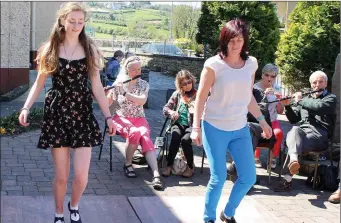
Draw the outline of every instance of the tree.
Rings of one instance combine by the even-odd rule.
[[[311,87],[308,80],[311,73],[317,70],[323,70],[331,80],[334,69],[335,58],[340,51],[340,2],[299,2],[294,10],[289,16],[290,22],[287,32],[281,38],[278,50],[276,54],[276,61],[279,66],[283,82],[287,84],[292,90],[298,90],[304,87]],[[330,86],[331,81],[328,82]]]
[[[175,6],[173,12],[173,24],[172,24],[176,39],[177,38],[184,38],[193,39],[195,34],[197,30],[197,22],[199,18],[200,14],[200,11],[187,5],[178,5],[180,6]]]
[[[128,32],[130,37],[141,38],[146,38],[148,34],[147,28],[144,22],[140,20],[136,19],[133,19],[129,21],[128,26]]]
[[[208,54],[211,56],[217,53],[219,36],[221,29],[226,22],[234,18],[242,18],[249,26],[249,49],[250,55],[255,56],[258,60],[258,64],[259,66],[257,74],[258,77],[263,66],[267,63],[273,63],[275,60],[275,54],[280,37],[280,23],[277,16],[275,5],[270,2],[249,2],[246,1],[242,2],[202,2],[201,15],[198,21],[198,27],[199,31],[196,36],[197,43],[207,44],[209,50]]]

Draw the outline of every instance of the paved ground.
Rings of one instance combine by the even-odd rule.
[[[157,196],[161,198],[168,197],[179,197],[183,196],[192,197],[203,197],[209,177],[209,169],[205,158],[204,173],[200,175],[201,155],[201,148],[195,148],[195,157],[196,171],[194,176],[190,179],[174,176],[164,179],[165,187],[164,191],[154,191],[150,185],[151,175],[144,166],[136,166],[138,177],[134,179],[127,179],[124,175],[122,168],[123,160],[124,141],[117,135],[114,139],[115,148],[113,152],[113,171],[109,172],[109,162],[108,138],[106,138],[102,159],[98,161],[99,147],[93,149],[88,185],[84,196],[105,196],[122,195],[128,198],[134,197]],[[1,196],[9,199],[13,196],[52,196],[51,182],[53,177],[53,168],[50,151],[40,150],[36,148],[39,134],[39,130],[12,137],[1,137]],[[284,193],[275,193],[272,189],[278,179],[272,176],[272,182],[268,186],[266,173],[264,169],[258,169],[259,174],[262,175],[261,181],[248,196],[264,208],[281,222],[340,222],[340,205],[333,205],[326,201],[331,192],[317,191],[309,188],[304,185],[306,177],[297,175],[294,179],[293,191]],[[146,115],[152,130],[153,140],[158,134],[164,120],[161,109],[165,102],[165,93],[167,88],[174,88],[174,79],[160,74],[151,72],[150,77],[151,88],[150,92],[149,109],[146,109]],[[23,104],[22,97],[9,103],[1,103],[1,110],[2,116],[6,110],[19,109]],[[222,192],[225,196],[229,194],[233,184],[228,179]],[[103,116],[99,110],[95,108],[95,114],[101,126],[103,126]],[[290,126],[283,116],[281,116],[283,130],[287,132]],[[262,151],[262,159],[265,164],[266,151]],[[42,106],[42,95],[36,106]],[[278,169],[272,174],[277,177]],[[1,207],[7,204],[2,200]],[[70,185],[68,185],[68,196],[70,193]]]

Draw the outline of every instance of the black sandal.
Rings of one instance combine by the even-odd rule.
[[[129,178],[136,178],[136,174],[134,170],[134,169],[131,164],[129,165],[125,165],[124,164],[123,169],[125,173],[125,176]],[[127,169],[130,168],[131,166],[132,170]]]
[[[163,189],[163,185],[161,179],[161,177],[159,176],[155,177],[153,177],[152,182],[153,188],[156,190],[161,190]]]

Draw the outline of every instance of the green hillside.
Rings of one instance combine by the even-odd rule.
[[[169,12],[152,9],[125,9],[119,10],[101,9],[91,8],[92,12],[90,21],[88,22],[87,27],[91,28],[96,32],[95,37],[100,38],[112,38],[113,33],[118,39],[125,38],[133,38],[154,39],[158,39],[162,40],[168,38],[169,34],[169,18],[170,14]]]

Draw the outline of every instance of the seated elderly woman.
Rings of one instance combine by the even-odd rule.
[[[164,106],[163,111],[165,115],[170,117],[172,121],[171,126],[171,140],[169,149],[169,153],[167,157],[167,166],[162,175],[167,177],[170,176],[175,157],[179,149],[180,143],[183,150],[185,157],[187,161],[187,168],[182,174],[183,177],[192,177],[194,169],[193,161],[193,157],[192,140],[190,139],[191,129],[193,117],[193,110],[196,93],[194,87],[196,80],[194,76],[190,72],[186,70],[181,70],[176,76],[175,84],[176,90],[169,99],[168,103]]]
[[[254,84],[254,88],[258,89],[265,93],[268,101],[273,101],[281,97],[281,93],[280,88],[275,82],[275,80],[278,74],[278,69],[275,65],[271,64],[266,64],[262,70],[262,79]],[[284,105],[280,102],[269,103],[269,111],[271,120],[271,124],[276,140],[275,144],[272,151],[272,157],[273,157],[271,165],[272,168],[276,168],[276,159],[279,155],[283,138],[284,136],[283,132],[280,126],[280,123],[277,118],[278,114],[283,113],[284,109]],[[260,149],[256,149],[255,154],[255,163],[256,167],[261,167],[261,163],[259,159],[260,155]]]
[[[117,127],[117,133],[125,139],[126,139],[126,160],[123,168],[126,176],[130,178],[136,177],[136,174],[132,165],[132,159],[135,151],[139,145],[141,146],[143,155],[144,155],[153,173],[153,178],[152,182],[154,189],[161,190],[163,187],[157,164],[155,147],[150,137],[150,128],[145,116],[143,106],[147,100],[149,88],[149,83],[139,78],[131,81],[125,84],[122,83],[126,80],[131,79],[141,74],[141,62],[138,56],[132,56],[125,61],[117,78],[114,84],[116,86],[107,95],[107,97],[110,105],[115,101],[117,104],[116,113],[113,117],[113,120]]]

